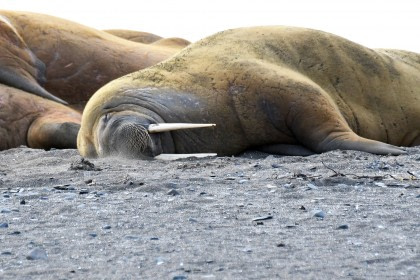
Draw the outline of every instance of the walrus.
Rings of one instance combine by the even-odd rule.
[[[24,145],[34,148],[41,148],[45,149],[56,148],[76,148],[76,143],[77,133],[80,127],[81,113],[64,105],[58,103],[35,95],[19,89],[0,84],[0,150],[8,149]]]
[[[22,12],[0,11],[0,83],[2,91],[8,86],[48,99],[70,106],[81,111],[87,101],[96,90],[110,80],[154,64],[171,56],[186,45],[184,41],[152,46],[132,42],[73,22],[46,15]],[[29,96],[18,90],[7,89],[7,99],[2,92],[0,124],[1,137],[0,150],[26,145],[33,148],[75,148],[78,129],[80,125],[80,114],[51,102]],[[24,131],[30,133],[24,137]],[[68,115],[72,115],[70,123]],[[22,115],[25,111],[29,116]],[[39,117],[34,121],[35,115]],[[34,140],[37,136],[40,140]]]
[[[123,38],[127,40],[145,44],[149,44],[157,41],[164,38],[160,36],[152,33],[139,31],[135,30],[119,29],[106,29],[104,31],[113,35],[119,37]]]
[[[178,48],[187,46],[192,43],[186,39],[175,37],[167,38],[163,38],[157,35],[151,33],[139,31],[119,29],[112,29],[108,30],[103,30],[106,32],[111,34],[128,40],[145,44],[149,44],[157,46],[162,46]]]
[[[337,149],[362,151],[375,154],[394,155],[405,153],[403,146],[420,145],[420,54],[399,50],[371,49],[329,33],[305,28],[272,26],[242,28],[224,31],[203,39],[189,46],[173,57],[152,67],[124,76],[109,83],[97,91],[87,104],[82,117],[81,128],[78,135],[78,149],[81,155],[87,157],[120,156],[140,158],[148,158],[163,154],[216,153],[221,156],[236,155],[248,149],[254,149],[276,154],[293,155],[306,155],[325,152]],[[184,128],[194,123],[208,124],[201,128],[183,129],[183,123],[187,123]]]
[[[61,103],[66,103],[66,102],[56,97],[43,88],[40,84],[45,81],[45,65],[35,55],[29,48],[16,30],[7,19],[0,15],[0,83],[14,87]]]
[[[15,33],[24,43],[15,47],[21,49],[11,54],[0,53],[0,62],[13,59],[20,60],[22,55],[31,56],[32,63],[25,68],[31,67],[31,75],[38,83],[38,92],[42,88],[51,95],[55,96],[56,101],[62,100],[81,109],[93,93],[108,82],[126,74],[148,67],[168,58],[187,45],[183,40],[169,44],[144,44],[131,41],[115,36],[109,33],[91,28],[74,22],[52,16],[28,12],[6,11],[0,11],[0,17],[12,27]],[[15,78],[15,83],[3,83],[18,88],[26,90],[25,85],[30,84],[27,80],[22,81]],[[16,72],[25,72],[25,70],[11,64],[10,68]],[[5,80],[4,73],[0,71],[0,81]],[[39,94],[33,90],[27,90],[32,93]],[[3,37],[2,41],[10,38]],[[44,92],[43,97],[49,94]],[[17,75],[21,80],[22,75]]]

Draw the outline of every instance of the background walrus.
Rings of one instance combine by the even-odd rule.
[[[112,79],[156,63],[167,58],[189,43],[179,38],[166,39],[172,44],[160,44],[151,45],[136,43],[69,21],[50,16],[23,12],[0,11],[0,109],[0,150],[25,145],[35,148],[75,148],[78,129],[80,121],[80,113],[32,95],[36,95],[80,109],[97,89]],[[139,32],[137,34],[151,34]]]
[[[169,60],[152,67],[115,80],[99,90],[88,103],[85,109],[78,138],[78,149],[83,156],[104,156],[113,154],[138,157],[156,155],[162,153],[185,153],[212,152],[221,155],[233,155],[250,148],[284,154],[307,154],[338,149],[350,149],[382,154],[401,154],[403,149],[395,146],[412,146],[420,144],[420,55],[404,51],[386,50],[372,50],[331,34],[313,30],[287,27],[256,27],[224,31],[202,40],[188,47]],[[156,128],[149,129],[150,124],[179,122],[196,123],[215,123],[217,127],[154,133]]]
[[[155,64],[171,56],[187,45],[188,41],[177,38],[169,38],[170,44],[149,44],[134,42],[112,35],[107,32],[98,30],[70,21],[47,15],[26,12],[6,11],[0,11],[0,17],[11,26],[31,52],[33,58],[37,60],[37,71],[45,76],[37,80],[45,90],[68,103],[82,107],[96,90],[108,82],[121,76]],[[4,60],[5,52],[0,57],[0,61]],[[18,54],[14,53],[15,59],[19,60]]]

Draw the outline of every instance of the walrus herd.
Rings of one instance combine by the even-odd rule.
[[[167,154],[193,154],[235,155],[249,149],[284,155],[307,155],[338,149],[358,150],[371,153],[397,155],[405,152],[404,147],[420,145],[420,54],[400,50],[370,49],[335,35],[310,29],[276,26],[242,28],[223,31],[192,44],[182,39],[165,39],[150,33],[119,30],[99,31],[49,16],[12,12],[0,12],[0,47],[10,52],[0,57],[0,106],[10,112],[0,114],[0,149],[6,149],[21,144],[42,148],[61,147],[75,147],[77,131],[77,148],[83,157],[121,156],[139,158],[150,158]],[[14,114],[25,116],[34,115],[31,120],[17,123],[9,117]],[[22,106],[12,100],[22,97],[35,100],[23,104],[43,104]],[[76,109],[84,108],[81,121],[77,111],[58,102],[71,104]]]
[[[76,148],[76,141],[81,112],[87,101],[95,91],[108,82],[121,76],[155,64],[169,57],[187,45],[188,41],[178,38],[165,39],[149,33],[149,37],[157,37],[159,42],[135,42],[113,35],[109,32],[97,30],[66,20],[51,16],[33,13],[8,11],[0,11],[0,82],[2,86],[0,92],[1,123],[0,128],[0,150],[25,145],[35,148]],[[40,139],[52,138],[33,145],[32,137]],[[73,118],[61,117],[68,114],[57,114],[63,110],[71,114]],[[46,102],[36,96],[49,99],[56,102]],[[45,130],[38,127],[49,127],[47,136]],[[12,120],[21,118],[19,125]],[[58,103],[69,105],[66,109]],[[35,125],[41,122],[48,122],[42,125]],[[19,91],[26,91],[26,95]]]

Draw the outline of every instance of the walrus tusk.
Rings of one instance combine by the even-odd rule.
[[[159,124],[150,124],[148,128],[148,132],[151,133],[156,133],[170,131],[175,130],[188,129],[197,128],[212,127],[217,125],[215,124],[205,124],[185,123],[161,123]]]
[[[154,157],[154,159],[170,161],[173,160],[183,159],[190,158],[200,158],[211,157],[215,157],[218,155],[215,153],[194,153],[190,154],[159,154],[159,155]]]

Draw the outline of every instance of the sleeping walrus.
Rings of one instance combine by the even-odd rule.
[[[78,137],[78,148],[82,156],[91,157],[114,155],[133,157],[150,157],[165,153],[216,153],[220,155],[234,155],[251,148],[273,153],[293,155],[305,155],[339,149],[357,150],[378,154],[402,154],[405,149],[398,147],[420,145],[420,55],[406,51],[388,50],[373,50],[334,35],[314,30],[288,27],[256,27],[230,30],[218,33],[189,46],[172,58],[149,68],[125,76],[109,83],[94,94],[85,108]],[[204,123],[217,125],[210,128],[182,129],[189,127],[170,123]]]
[[[136,43],[72,22],[50,16],[23,12],[0,11],[0,150],[26,145],[35,148],[75,148],[78,129],[80,122],[80,114],[55,102],[69,104],[78,109],[83,108],[90,96],[100,87],[109,81],[126,74],[154,64],[169,57],[185,46],[186,40],[177,44],[175,38],[171,45],[149,45]],[[55,101],[49,102],[35,96],[36,95]],[[37,138],[43,141],[33,141]]]
[[[8,40],[3,35],[3,29],[7,27],[13,31],[24,44],[17,47],[30,51],[38,80],[39,86],[43,87],[47,92],[81,109],[93,93],[102,86],[108,82],[129,73],[145,68],[170,57],[188,44],[188,41],[179,38],[169,39],[172,44],[146,44],[130,41],[113,35],[107,32],[98,30],[67,20],[47,15],[26,12],[8,11],[0,11],[0,32],[1,40]],[[19,60],[23,51],[10,53],[4,52],[0,53],[0,62],[13,59]],[[15,79],[15,83],[2,83],[22,89],[27,88],[27,80]],[[8,68],[15,67],[14,72],[25,72],[20,70],[21,64],[16,64]],[[28,92],[40,95],[37,91],[32,90]],[[0,69],[0,82],[4,79]]]

